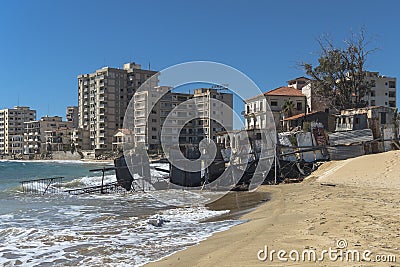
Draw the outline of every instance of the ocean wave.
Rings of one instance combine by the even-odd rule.
[[[85,177],[81,177],[71,180],[73,181],[66,182],[61,185],[62,187],[69,188],[85,186],[85,187],[101,185],[102,183],[102,176],[83,176]],[[114,174],[110,174],[112,175],[105,175],[104,178],[104,184],[115,182],[117,181],[116,179],[116,175]]]

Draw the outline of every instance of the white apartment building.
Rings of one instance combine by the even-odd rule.
[[[28,107],[16,106],[12,109],[6,109],[0,110],[0,154],[13,155],[22,154],[23,152],[24,123],[27,122],[32,121],[36,119],[36,110],[32,110]]]
[[[65,149],[71,145],[71,138],[73,133],[72,128],[72,122],[62,121],[62,117],[56,116],[50,117],[46,116],[41,118],[40,120],[25,122],[24,125],[25,130],[24,133],[24,154],[40,154],[53,151],[61,150]]]
[[[362,99],[368,102],[368,106],[379,106],[392,107],[396,107],[396,78],[384,76],[379,74],[379,72],[367,72],[366,76],[366,80],[371,83],[371,90],[369,94]]]
[[[131,99],[135,92],[143,83],[157,72],[149,70],[142,69],[140,64],[128,63],[123,65],[123,69],[106,67],[100,69],[90,74],[83,74],[78,76],[78,98],[79,128],[83,131],[88,131],[90,149],[103,150],[112,150],[113,136],[118,129],[123,127],[123,122],[126,109]],[[82,138],[88,136],[83,133]]]
[[[244,113],[245,121],[245,130],[260,129],[268,129],[268,123],[275,123],[276,128],[280,129],[282,125],[281,121],[284,117],[283,110],[284,105],[288,102],[292,102],[293,106],[291,110],[291,115],[297,115],[305,112],[306,96],[302,94],[301,90],[291,87],[286,87],[284,86],[264,93],[264,94],[259,95],[245,100],[245,109]],[[268,118],[267,115],[268,108],[267,103],[274,118]]]
[[[165,86],[157,86],[153,87],[150,87],[135,93],[133,100],[133,109],[134,121],[133,123],[134,127],[132,133],[133,146],[137,148],[155,149],[160,142],[161,125],[161,114],[164,114],[165,110],[170,110],[171,107],[166,107],[164,102],[162,113],[160,108],[161,106],[160,99],[169,94],[171,87]]]

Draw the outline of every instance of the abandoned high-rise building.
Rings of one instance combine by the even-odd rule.
[[[158,72],[154,71],[141,69],[141,65],[133,63],[128,63],[123,65],[122,69],[118,68],[104,67],[90,74],[83,74],[78,76],[78,99],[79,127],[81,132],[89,132],[81,136],[87,136],[89,145],[88,149],[105,150],[112,150],[113,136],[119,128],[122,128],[126,109],[132,97],[137,89],[148,79]]]

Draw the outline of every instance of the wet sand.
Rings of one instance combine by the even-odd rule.
[[[400,266],[400,151],[392,151],[380,154],[370,155],[348,160],[327,162],[302,183],[273,186],[261,186],[257,192],[270,194],[271,199],[240,218],[248,221],[223,232],[218,233],[197,245],[148,265],[151,266]],[[326,254],[324,260],[316,263],[307,261],[297,262],[290,259],[286,262],[279,261],[276,257],[272,260],[260,261],[257,257],[258,251],[268,246],[268,249],[291,251],[315,250],[319,257],[322,250],[331,248],[338,249],[337,241],[346,240],[347,246],[344,250],[357,250],[361,253],[369,249],[372,253],[368,258],[370,262],[364,260],[347,262],[344,256],[333,262]],[[380,254],[387,256],[395,256],[397,262],[376,262],[375,257]]]

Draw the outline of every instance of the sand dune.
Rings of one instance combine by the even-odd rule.
[[[305,181],[299,184],[260,187],[258,191],[271,192],[272,200],[260,206],[255,210],[242,217],[248,221],[229,230],[215,235],[197,245],[149,265],[158,266],[400,266],[400,151],[390,152],[341,161],[325,163]],[[347,261],[345,255],[334,262],[326,254],[324,260],[316,263],[308,261],[297,262],[290,259],[286,262],[281,261],[275,256],[274,260],[259,261],[257,253],[266,246],[270,249],[288,251],[295,250],[299,252],[314,250],[319,257],[324,249],[338,249],[338,242],[343,239],[347,242],[347,247],[342,251],[357,250],[360,254],[367,250],[372,252],[365,260],[355,261]],[[395,256],[397,262],[383,263],[375,261],[381,254],[392,261]]]
[[[330,164],[335,166],[333,167],[339,167],[333,172],[321,175],[321,170],[317,171],[317,173],[312,175],[319,175],[318,182],[329,182],[346,185],[365,187],[395,188],[400,189],[400,151],[391,151],[385,153],[369,155],[357,158],[345,160],[341,162],[334,162]]]

